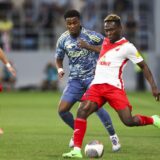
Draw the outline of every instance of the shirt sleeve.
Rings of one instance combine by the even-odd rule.
[[[90,38],[92,41],[93,45],[102,45],[104,37],[104,36],[99,33],[92,31],[91,36],[90,34]]]
[[[56,51],[55,58],[64,59],[65,55],[65,50],[63,46],[65,46],[63,44],[63,40],[59,39],[57,42],[56,47]]]
[[[143,58],[139,52],[133,44],[129,43],[127,49],[126,54],[127,52],[127,58],[133,62],[135,64],[140,62],[143,61]]]

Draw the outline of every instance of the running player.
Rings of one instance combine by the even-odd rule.
[[[96,67],[95,76],[90,87],[87,91],[82,98],[82,102],[78,110],[77,117],[74,124],[74,140],[74,148],[71,152],[63,154],[63,157],[74,158],[82,158],[81,149],[82,144],[86,129],[87,121],[88,116],[102,107],[102,104],[108,102],[113,109],[117,112],[121,120],[125,125],[130,127],[135,126],[155,125],[156,127],[160,128],[160,117],[156,115],[151,117],[142,115],[136,115],[132,116],[132,107],[128,100],[125,92],[123,83],[122,76],[123,69],[129,59],[130,60],[138,65],[142,70],[151,87],[153,96],[154,96],[158,102],[160,99],[160,94],[158,90],[150,70],[145,62],[133,44],[131,44],[128,40],[121,36],[122,30],[121,21],[119,15],[111,14],[106,17],[104,21],[104,29],[106,34],[106,38],[104,39],[102,47],[98,61]]]
[[[72,114],[70,110],[76,102],[80,100],[83,95],[93,79],[95,70],[96,62],[98,58],[102,42],[104,37],[100,34],[82,27],[80,21],[80,13],[75,10],[70,10],[64,14],[64,18],[66,23],[67,31],[63,33],[60,37],[57,42],[56,55],[56,64],[59,76],[61,78],[63,77],[65,72],[63,68],[63,60],[65,55],[67,55],[69,60],[69,66],[70,70],[69,79],[66,87],[64,90],[63,94],[59,103],[59,107],[58,111],[60,116],[65,123],[69,125],[70,128],[74,129],[74,119]],[[102,122],[104,126],[108,131],[112,145],[112,151],[118,151],[121,146],[119,142],[118,136],[117,136],[113,127],[111,119],[108,113],[102,108],[96,113]],[[71,139],[69,146],[73,148],[73,139]]]

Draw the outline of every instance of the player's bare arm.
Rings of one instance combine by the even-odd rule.
[[[9,62],[9,61],[5,55],[2,49],[0,47],[0,60],[4,63],[2,64],[6,65],[7,68],[10,73],[14,76],[16,76],[16,71],[15,70]]]
[[[101,45],[96,45],[98,46],[94,45],[91,45],[81,39],[78,39],[78,46],[81,48],[85,48],[85,49],[93,51],[97,53],[100,53],[101,47]]]
[[[59,78],[62,78],[63,77],[65,73],[63,69],[63,59],[56,58],[56,66],[58,73]]]
[[[8,62],[8,60],[5,55],[2,49],[0,49],[0,58],[3,63],[3,64],[7,64]]]
[[[151,87],[153,96],[155,97],[158,102],[160,99],[160,92],[159,92],[156,84],[153,77],[151,72],[148,66],[145,62],[146,61],[143,61],[137,64],[140,68],[141,68],[143,72],[145,77],[149,83]]]

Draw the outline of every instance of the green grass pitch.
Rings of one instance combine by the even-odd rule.
[[[72,130],[62,122],[57,113],[57,107],[60,96],[60,93],[46,92],[11,92],[9,93],[0,93],[0,128],[4,128],[4,134],[0,136],[0,160],[62,160],[62,153],[70,151],[68,144],[72,134]],[[105,107],[111,115],[117,134],[119,135],[122,148],[118,153],[112,153],[111,148],[111,144],[108,135],[99,120],[95,114],[89,117],[88,122],[88,127],[83,146],[83,150],[86,143],[94,139],[99,140],[104,143],[104,154],[101,160],[160,160],[160,129],[155,128],[154,126],[138,127],[129,128],[123,125],[119,119],[116,112],[110,107],[107,104]],[[133,106],[133,114],[140,113],[148,115],[159,114],[160,112],[160,103],[155,101],[151,94],[152,93],[139,93],[136,92],[132,93],[128,93],[130,101]],[[72,110],[75,116],[76,115],[77,104]],[[84,160],[88,158],[83,157]]]

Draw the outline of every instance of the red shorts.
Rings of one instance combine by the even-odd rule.
[[[129,102],[125,92],[124,90],[118,88],[108,84],[94,84],[90,86],[90,87],[83,96],[81,100],[83,101],[88,100],[93,101],[91,102],[96,102],[98,106],[98,108],[100,108],[102,107],[104,103],[108,102],[110,106],[114,108],[116,110],[122,110],[128,107],[132,110],[132,107]]]

